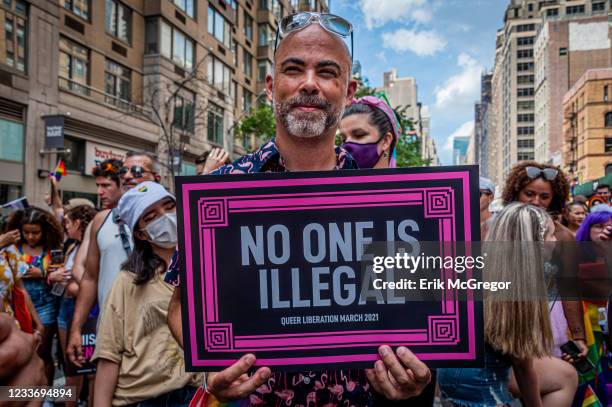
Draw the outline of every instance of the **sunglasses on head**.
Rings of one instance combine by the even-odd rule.
[[[535,179],[541,176],[543,176],[546,180],[551,181],[555,180],[559,172],[557,169],[551,168],[547,168],[541,169],[537,167],[529,166],[525,168],[528,178]]]
[[[119,171],[118,167],[115,166],[111,163],[104,163],[96,167],[93,168],[99,170],[97,171],[107,172],[116,173]]]
[[[294,13],[283,18],[279,24],[277,29],[274,50],[275,52],[280,41],[292,32],[300,30],[314,23],[318,24],[327,31],[342,38],[351,37],[351,47],[350,51],[351,57],[351,63],[353,56],[353,43],[352,24],[342,17],[332,14],[325,13],[305,12]]]
[[[143,174],[147,173],[156,174],[152,171],[150,171],[145,169],[141,166],[137,166],[125,167],[126,166],[119,168],[119,175],[121,176],[125,176],[128,172],[132,173],[133,177],[136,178],[142,178]]]

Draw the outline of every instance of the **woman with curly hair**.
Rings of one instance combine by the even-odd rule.
[[[569,196],[569,185],[566,175],[558,168],[552,165],[538,163],[531,161],[526,161],[518,164],[512,168],[507,178],[502,195],[502,199],[506,205],[515,202],[528,203],[543,209],[553,217],[562,213]],[[568,326],[573,340],[580,349],[579,358],[587,357],[588,349],[586,343],[582,307],[580,301],[558,300],[558,293],[548,293],[556,299],[551,302],[551,317],[555,339],[555,356],[563,356],[566,362],[556,357],[535,359],[534,366],[540,377],[540,392],[545,392],[547,386],[553,386],[576,390],[576,370],[568,362],[575,362],[567,353],[562,355],[558,348],[567,340],[566,333]],[[565,227],[556,221],[554,222],[557,254],[553,257],[558,263],[551,267],[571,267],[576,258],[571,252],[571,247],[559,254],[559,247],[564,246],[563,242],[574,242],[574,235]]]
[[[40,208],[31,207],[23,211],[18,212],[9,220],[9,224],[20,231],[21,237],[20,242],[14,246],[10,246],[3,250],[15,250],[20,258],[22,264],[27,264],[27,269],[18,272],[33,303],[43,328],[41,345],[38,352],[45,364],[45,372],[49,385],[53,382],[54,372],[54,363],[52,357],[52,344],[55,333],[59,306],[58,298],[51,293],[51,289],[46,280],[48,275],[54,268],[51,262],[51,250],[61,249],[63,240],[63,228],[52,214]]]

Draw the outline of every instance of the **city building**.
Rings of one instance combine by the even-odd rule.
[[[612,27],[607,20],[610,9],[610,2],[602,0],[581,0],[558,0],[545,2],[540,9],[542,24],[535,41],[535,159],[540,162],[545,162],[560,166],[563,161],[562,156],[563,96],[583,75],[588,69],[612,67],[612,49],[611,45]]]
[[[566,94],[563,99],[563,147],[564,169],[576,185],[596,180],[612,173],[612,68],[596,69],[587,71]]]
[[[481,78],[481,97],[479,102],[475,104],[475,116],[474,139],[474,163],[479,165],[481,175],[487,177],[489,176],[489,132],[489,122],[491,113],[492,93],[492,83],[493,75],[490,73],[484,73]]]
[[[531,0],[511,0],[504,17],[504,27],[498,32],[496,46],[496,57],[493,82],[493,92],[499,95],[493,98],[495,105],[495,130],[494,134],[497,152],[496,157],[499,166],[493,173],[488,173],[498,182],[503,179],[513,165],[518,161],[534,159],[534,94],[534,46],[536,33],[541,23],[539,16],[539,6],[545,2]]]
[[[271,71],[274,35],[280,18],[297,10],[328,11],[327,0],[219,0],[201,1],[179,0],[5,0],[0,3],[0,17],[5,22],[0,43],[0,203],[25,195],[31,203],[39,205],[49,188],[47,177],[60,158],[64,160],[68,174],[60,182],[63,199],[81,196],[97,201],[91,169],[96,163],[110,157],[121,158],[130,150],[142,150],[157,156],[162,164],[163,183],[172,189],[171,175],[195,174],[194,158],[215,146],[223,147],[236,157],[252,147],[253,138],[235,138],[234,133],[237,124],[261,99],[265,75]],[[49,146],[50,137],[64,134],[60,145]]]
[[[464,136],[460,137],[455,137],[453,141],[453,165],[462,165],[466,164],[467,155],[468,149],[470,142],[471,136]]]
[[[488,129],[487,152],[488,161],[486,172],[488,177],[498,186],[504,179],[502,160],[501,160],[503,148],[502,141],[502,132],[503,114],[505,107],[502,103],[504,81],[504,68],[501,62],[503,55],[504,30],[498,30],[496,36],[496,46],[495,61],[491,81],[491,102],[489,109],[487,128]]]

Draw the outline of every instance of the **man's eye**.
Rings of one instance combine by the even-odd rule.
[[[300,72],[300,69],[298,67],[294,66],[290,66],[290,67],[285,68],[284,72],[291,73]]]
[[[322,70],[324,71],[320,71],[320,75],[324,76],[325,77],[332,77],[334,78],[338,76],[338,75],[335,71],[331,70]]]

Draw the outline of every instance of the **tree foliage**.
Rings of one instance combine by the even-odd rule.
[[[237,134],[246,137],[249,135],[254,134],[258,140],[268,140],[275,136],[276,132],[276,126],[274,113],[271,106],[267,104],[261,104],[249,114],[242,119],[237,127]]]

